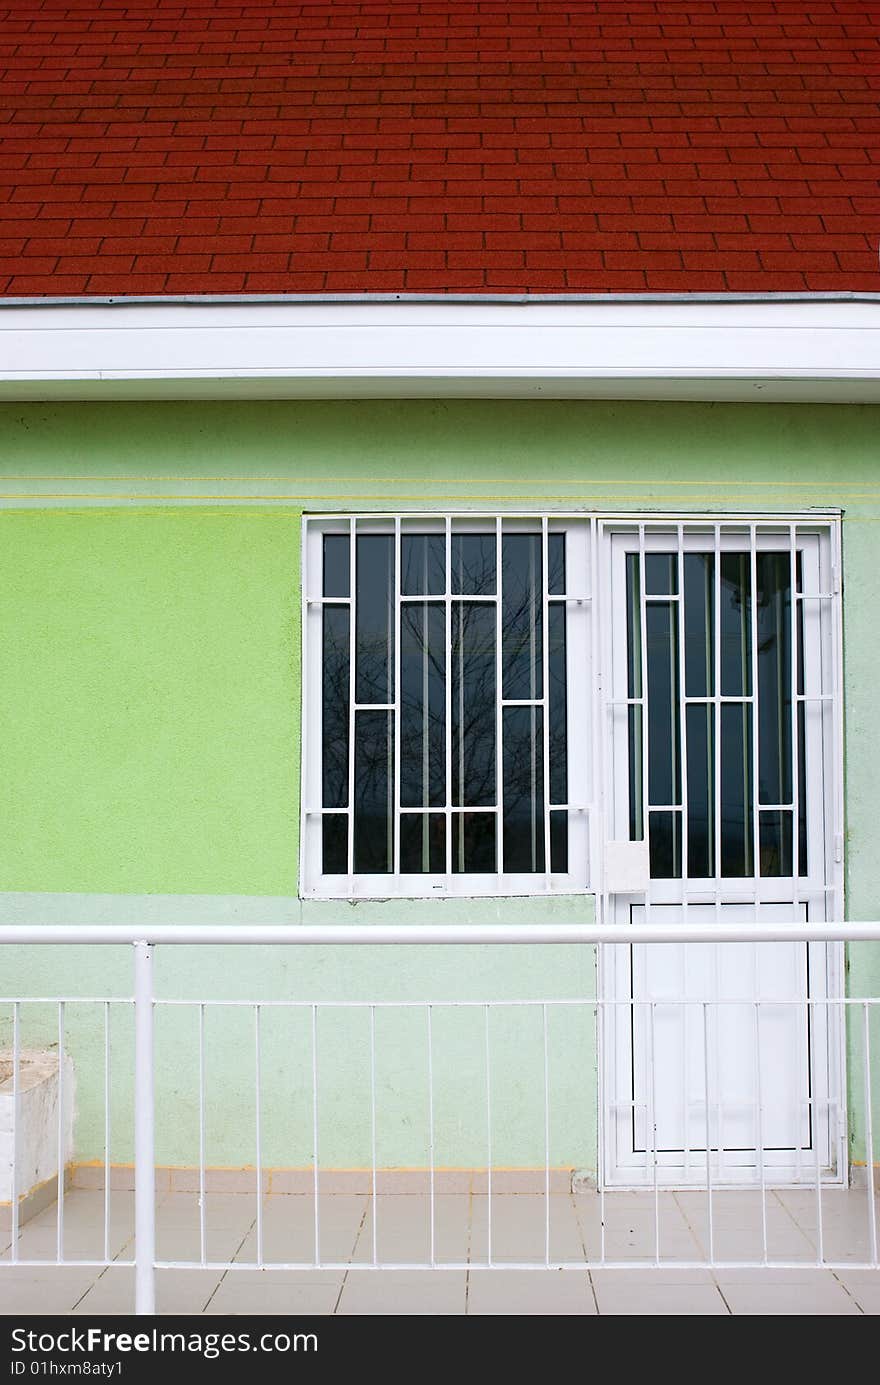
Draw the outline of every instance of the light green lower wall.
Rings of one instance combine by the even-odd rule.
[[[4,406],[0,409],[0,676],[0,884],[7,917],[50,913],[49,895],[67,919],[85,918],[99,896],[115,896],[120,918],[155,896],[174,896],[167,918],[203,916],[209,896],[222,914],[281,897],[290,920],[297,918],[300,511],[329,509],[793,510],[832,505],[844,510],[847,854],[848,913],[853,918],[880,917],[877,765],[880,761],[880,640],[876,634],[878,522],[880,518],[880,410],[868,406],[686,405],[583,403],[391,401],[344,403]],[[168,950],[158,959],[161,994],[325,999],[563,997],[593,995],[593,955],[589,949],[376,949],[344,951]],[[450,1164],[485,1163],[484,1039],[476,1013],[436,1011],[437,1159]],[[543,1162],[542,1067],[534,1016],[512,1011],[493,1019],[493,1155],[499,1163]],[[319,1019],[319,1058],[327,1105],[320,1113],[322,1163],[349,1167],[369,1160],[365,1013],[336,1010]],[[424,1018],[382,1013],[376,1021],[380,1163],[424,1163],[426,1139]],[[595,1167],[596,1096],[592,1014],[550,1015],[551,1161]],[[311,1155],[309,1034],[263,1016],[264,1156],[268,1163],[304,1164]],[[209,1161],[253,1162],[252,1115],[242,1091],[252,1086],[251,1016],[226,1011],[209,1038]],[[194,1157],[193,1016],[163,1009],[158,1026],[159,1158],[182,1163]],[[3,993],[125,993],[128,961],[114,952],[30,950],[5,961]],[[591,916],[589,899],[309,906],[324,918],[484,917]],[[97,1158],[102,1142],[100,1038],[69,1006],[66,1029],[79,1074],[78,1154]],[[114,1033],[114,1159],[131,1156],[124,1022]],[[852,955],[848,983],[853,994],[880,993],[880,947]],[[853,1151],[862,1150],[861,1100],[853,1100]],[[854,1099],[862,1082],[856,1043],[849,1071]]]

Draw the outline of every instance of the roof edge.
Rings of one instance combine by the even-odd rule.
[[[235,294],[86,295],[76,296],[0,297],[0,308],[44,307],[149,306],[277,304],[342,304],[399,303],[526,305],[533,303],[548,304],[633,304],[646,303],[719,305],[749,303],[880,302],[880,292],[851,291],[803,292],[768,293],[628,293],[624,294],[536,293],[509,294],[469,293],[414,293],[394,292],[274,294],[247,293]]]

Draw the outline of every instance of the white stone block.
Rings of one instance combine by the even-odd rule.
[[[13,1167],[14,1130],[13,1055],[9,1049],[0,1052],[0,1204],[13,1202],[13,1188],[20,1200],[49,1180],[57,1177],[59,1166],[59,1065],[57,1050],[22,1050],[19,1057],[18,1100],[18,1130],[14,1172]],[[73,1132],[75,1077],[72,1059],[66,1054],[63,1060],[63,1116],[61,1124],[62,1165],[67,1165],[73,1153]]]

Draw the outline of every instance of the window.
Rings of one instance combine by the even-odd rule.
[[[334,896],[503,894],[585,889],[588,882],[587,772],[590,729],[588,587],[589,521],[580,519],[409,516],[309,519],[305,529],[305,702],[303,846],[304,893]]]

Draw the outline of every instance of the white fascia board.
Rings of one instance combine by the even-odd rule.
[[[384,397],[494,397],[880,401],[880,300],[764,300],[514,301],[223,301],[206,298],[190,300],[0,303],[0,399],[178,399]]]

